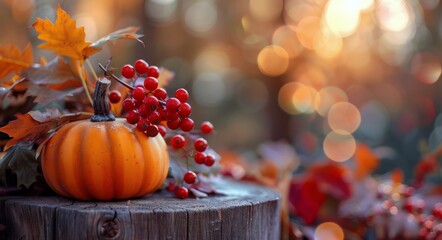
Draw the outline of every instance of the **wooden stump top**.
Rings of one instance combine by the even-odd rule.
[[[165,190],[148,195],[143,198],[111,202],[90,202],[78,201],[57,196],[39,197],[0,197],[0,223],[6,226],[6,232],[0,233],[0,238],[13,239],[155,239],[245,239],[279,239],[279,220],[280,196],[276,191],[252,184],[223,180],[216,184],[217,189],[229,191],[227,195],[217,195],[199,199],[191,198],[182,200],[174,197],[172,193]]]

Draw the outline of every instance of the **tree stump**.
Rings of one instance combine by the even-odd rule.
[[[276,191],[247,183],[222,180],[216,184],[216,188],[229,194],[220,194],[199,199],[191,198],[183,200],[175,198],[172,193],[165,190],[148,195],[143,198],[111,202],[91,202],[77,201],[57,196],[33,197],[0,197],[0,224],[6,225],[6,232],[1,233],[5,239],[99,239],[107,240],[122,239],[186,239],[190,240],[199,239],[251,239],[255,240],[264,239],[278,239],[280,231],[279,219],[280,197]]]

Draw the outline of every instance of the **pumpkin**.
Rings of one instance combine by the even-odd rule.
[[[49,186],[57,193],[63,196],[83,200],[102,200],[125,199],[140,197],[152,192],[161,187],[167,175],[169,165],[169,161],[166,143],[160,134],[155,137],[148,137],[143,132],[136,130],[134,126],[127,123],[125,119],[115,118],[110,112],[107,94],[110,81],[106,79],[100,79],[94,93],[94,116],[89,120],[83,120],[69,123],[61,127],[46,143],[41,153],[42,168],[43,174]]]

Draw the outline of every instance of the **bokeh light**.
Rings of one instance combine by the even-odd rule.
[[[283,1],[281,0],[250,0],[249,3],[249,7],[251,15],[256,19],[260,21],[271,21],[275,20],[280,16],[282,9],[283,5]]]
[[[327,85],[327,77],[323,70],[318,66],[316,66],[312,64],[298,64],[292,76],[291,74],[290,78],[294,81],[314,87],[316,89],[320,89],[325,86]]]
[[[333,222],[324,222],[317,226],[314,233],[314,240],[343,240],[344,238],[344,233],[342,228],[337,224]]]
[[[272,37],[272,41],[273,45],[276,45],[282,47],[287,53],[290,59],[292,59],[300,55],[303,49],[302,45],[300,44],[298,38],[297,40],[296,32],[290,27],[286,25],[280,27],[275,30]]]
[[[289,63],[289,55],[286,50],[281,47],[275,45],[267,46],[261,50],[257,58],[257,63],[259,68],[262,73],[268,76],[272,76],[272,77],[281,75],[287,71]]]
[[[214,27],[217,21],[218,17],[217,9],[214,2],[208,1],[197,1],[192,4],[186,11],[184,20],[185,20],[186,25],[190,31],[199,34],[206,33]]]
[[[194,70],[196,73],[211,72],[223,72],[227,71],[230,67],[230,59],[228,55],[222,46],[214,46],[211,48],[205,49],[200,53],[196,57],[193,64],[194,66]]]
[[[330,109],[327,116],[327,121],[331,129],[335,131],[340,133],[345,134],[353,133],[359,126],[361,122],[361,116],[360,112],[357,107],[352,104],[348,102],[338,102],[333,105]]]
[[[404,30],[410,22],[410,14],[408,8],[406,4],[403,0],[378,0],[377,11],[378,17],[380,22],[380,26],[384,29],[390,31],[394,31],[398,32]]]
[[[441,63],[437,57],[433,54],[424,52],[421,52],[416,54],[413,58],[412,63],[412,73],[415,78],[421,82],[427,84],[432,84],[436,82],[440,78],[442,71]]]
[[[325,18],[327,23],[330,28],[330,30],[342,37],[345,37],[349,36],[355,32],[358,26],[359,22],[359,13],[360,9],[359,2],[354,0],[329,0],[326,6],[325,14]]]
[[[177,1],[175,0],[149,0],[145,2],[145,8],[146,16],[150,16],[148,17],[156,22],[161,23],[163,23],[161,24],[167,23],[173,20],[175,16],[177,8]]]
[[[279,106],[286,112],[290,114],[294,114],[311,113],[315,111],[314,105],[314,101],[317,91],[313,88],[307,85],[295,82],[291,82],[284,85],[280,90],[278,94],[278,98]]]
[[[333,131],[327,134],[323,142],[323,149],[326,156],[330,159],[337,162],[343,162],[349,160],[354,154],[356,150],[356,141],[352,134],[342,134]]]
[[[322,29],[324,30],[317,34],[315,38],[313,43],[313,47],[315,51],[318,55],[319,56],[325,59],[330,59],[338,55],[341,51],[343,47],[343,41],[341,37],[332,32],[327,29]]]
[[[317,36],[320,32],[322,28],[322,22],[320,18],[315,16],[309,16],[304,18],[298,23],[298,24],[296,28],[297,32],[298,38],[303,47],[307,48],[308,49],[314,49],[314,42]]]
[[[345,101],[349,101],[346,93],[341,89],[337,87],[332,86],[328,86],[323,88],[319,90],[315,97],[314,103],[315,109],[321,116],[327,116],[328,113],[331,107],[335,104],[339,102]]]

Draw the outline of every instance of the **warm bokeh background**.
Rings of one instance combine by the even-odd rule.
[[[23,49],[29,41],[36,47],[39,43],[31,26],[36,17],[54,19],[58,3],[77,20],[77,25],[85,27],[87,40],[93,41],[119,28],[131,25],[140,26],[146,48],[133,41],[120,41],[114,45],[106,45],[105,50],[91,59],[92,63],[104,62],[112,55],[114,68],[143,57],[151,64],[165,67],[175,72],[175,80],[168,87],[172,90],[183,87],[190,90],[194,121],[211,120],[218,132],[210,141],[215,148],[244,152],[266,141],[283,139],[293,145],[303,161],[317,161],[325,158],[350,164],[358,142],[368,143],[381,158],[381,166],[376,173],[384,173],[396,168],[403,169],[406,179],[410,178],[414,167],[420,156],[434,149],[442,141],[441,88],[441,67],[442,9],[438,0],[242,0],[238,1],[194,0],[90,0],[68,1],[36,0],[0,0],[0,45],[14,43]],[[36,48],[33,56],[51,58],[50,52]]]

